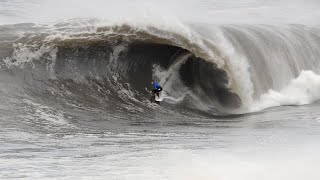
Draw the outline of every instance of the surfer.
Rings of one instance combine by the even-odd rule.
[[[153,80],[152,79],[151,83],[153,87],[153,90],[151,92],[155,94],[159,97],[160,97],[160,92],[163,90],[159,83],[158,83]]]

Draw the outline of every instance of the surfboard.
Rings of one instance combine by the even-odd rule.
[[[159,98],[158,96],[154,94],[151,96],[154,96],[155,102],[159,103],[160,102],[164,99],[161,97],[161,93]],[[149,88],[145,88],[146,91],[150,93],[151,92],[147,89]]]
[[[160,102],[164,99],[161,97],[161,93],[159,98],[156,94],[155,97],[155,101],[158,102]]]

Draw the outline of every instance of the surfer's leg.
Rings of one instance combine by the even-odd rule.
[[[157,89],[157,93],[158,97],[160,97],[160,93],[162,90],[161,86],[160,88]]]
[[[163,90],[161,89],[157,89],[156,92],[157,96],[160,97],[160,92]]]
[[[153,90],[152,91],[153,95],[156,96],[154,95],[160,96],[158,95],[158,91],[159,90],[155,89]]]

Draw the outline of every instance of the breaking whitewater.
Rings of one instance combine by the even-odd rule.
[[[1,25],[1,73],[11,78],[26,79],[21,88],[27,93],[36,94],[45,102],[49,94],[77,106],[85,102],[90,107],[98,105],[109,106],[108,110],[123,108],[134,113],[142,113],[152,107],[149,95],[144,89],[150,86],[151,79],[156,79],[164,88],[164,99],[163,108],[169,107],[168,111],[182,112],[181,109],[187,109],[191,112],[210,115],[235,114],[252,112],[275,106],[288,105],[299,105],[311,103],[319,99],[320,82],[319,69],[320,41],[319,28],[299,25],[276,26],[256,25],[240,25],[216,26],[203,25],[192,26],[182,25],[175,29],[153,26],[146,24],[135,24],[99,25],[99,21],[92,19],[88,20],[71,20],[66,22],[47,25],[29,24]],[[78,91],[79,85],[84,90]]]

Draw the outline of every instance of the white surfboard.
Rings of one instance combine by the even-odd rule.
[[[161,97],[161,94],[159,98],[156,94],[155,96],[155,101],[160,102],[164,99]]]
[[[164,99],[161,97],[161,93],[159,98],[158,96],[154,94],[155,100],[156,102],[160,102]],[[148,88],[145,87],[145,90],[150,93],[150,90],[149,92]]]

